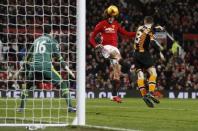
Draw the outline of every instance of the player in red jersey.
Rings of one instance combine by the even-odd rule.
[[[111,5],[104,11],[104,15],[106,18],[98,23],[95,27],[95,28],[92,34],[91,33],[90,41],[91,45],[97,50],[101,51],[102,54],[104,58],[106,58],[110,59],[111,67],[110,77],[113,88],[112,92],[112,96],[111,100],[121,103],[122,101],[120,97],[119,97],[117,93],[120,86],[121,64],[123,67],[124,65],[124,63],[122,59],[119,51],[117,47],[118,45],[118,33],[130,37],[135,37],[135,33],[133,32],[129,32],[127,31],[123,28],[121,26],[116,19],[116,17],[119,15],[119,11],[117,7],[113,5]],[[100,35],[100,42],[96,42],[96,40],[95,39],[98,34]]]

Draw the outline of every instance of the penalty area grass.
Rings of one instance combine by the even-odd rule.
[[[67,127],[47,127],[41,131],[55,131],[53,130],[60,131],[66,130],[77,131],[90,131],[95,130],[93,131],[116,130],[122,130],[126,129],[131,130],[156,131],[182,131],[180,130],[187,131],[185,130],[192,131],[198,131],[198,101],[190,99],[160,99],[161,103],[154,106],[154,108],[148,108],[145,104],[142,99],[138,98],[127,98],[123,99],[123,103],[119,104],[113,102],[108,99],[87,99],[86,104],[86,125],[92,125],[93,127],[90,126],[88,127],[75,127],[71,126]],[[15,107],[16,103],[12,102],[11,103],[7,102],[7,106],[3,103],[3,99],[0,99],[0,117],[2,118],[5,117],[5,107]],[[0,127],[1,131],[19,131],[27,130],[23,127],[15,128],[9,127]],[[12,118],[17,117],[24,117],[24,114],[15,114],[8,111],[6,116]],[[64,114],[71,119],[75,116],[75,113],[67,113],[66,111],[60,110],[60,116]],[[36,116],[42,115],[41,110],[30,111]],[[50,116],[57,115],[56,111],[52,111]],[[61,120],[63,123],[65,119],[57,119],[61,122]],[[48,113],[43,113],[44,116],[49,115]],[[53,122],[53,119],[48,118],[44,119],[45,120],[49,119]],[[0,119],[0,123],[5,122]],[[45,107],[48,107],[47,102]],[[104,127],[111,127],[109,128],[102,128]],[[32,108],[30,105],[27,107]],[[40,102],[38,100],[34,102]],[[31,112],[29,117],[31,118]],[[94,126],[98,126],[96,129]],[[28,117],[28,114],[25,115]]]

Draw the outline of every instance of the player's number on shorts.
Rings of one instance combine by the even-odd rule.
[[[46,50],[46,46],[43,44],[47,42],[45,41],[41,41],[43,42],[38,41],[36,44],[36,53],[44,53]]]

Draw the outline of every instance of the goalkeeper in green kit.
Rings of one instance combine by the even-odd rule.
[[[23,112],[25,105],[25,101],[27,94],[27,93],[26,89],[30,88],[30,86],[29,81],[30,83],[34,82],[33,83],[38,80],[51,82],[53,85],[60,86],[62,95],[65,99],[68,107],[68,112],[76,112],[76,108],[72,107],[71,98],[70,100],[69,90],[66,81],[62,80],[62,78],[60,74],[55,70],[52,64],[53,60],[53,59],[57,59],[60,63],[61,64],[61,68],[66,69],[70,75],[74,78],[75,78],[75,76],[72,71],[68,68],[67,64],[64,61],[61,55],[58,42],[56,41],[54,37],[54,33],[50,32],[50,34],[45,34],[37,38],[32,45],[28,52],[28,54],[25,59],[23,64],[19,72],[26,71],[25,76],[29,82],[28,82],[22,85],[23,89],[21,96],[21,102],[20,107],[18,110],[19,112]],[[17,75],[19,74],[14,74]]]

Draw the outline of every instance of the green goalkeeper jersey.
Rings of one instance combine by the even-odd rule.
[[[51,70],[52,66],[53,57],[55,57],[62,61],[62,59],[59,48],[59,44],[58,43],[55,39],[48,35],[43,35],[35,40],[29,52],[29,54],[27,58],[27,62],[28,60],[30,64],[33,69],[38,71],[45,70]]]

